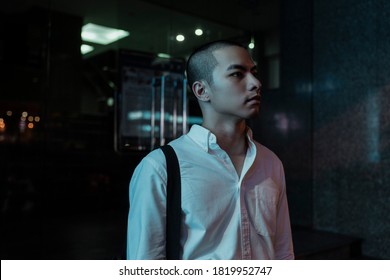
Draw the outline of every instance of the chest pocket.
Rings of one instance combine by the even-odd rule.
[[[271,236],[275,235],[276,230],[277,218],[277,211],[278,207],[279,195],[280,191],[278,187],[272,179],[269,178],[259,184],[252,187],[248,188],[245,194],[245,200],[248,213],[250,219],[256,231],[260,235],[267,236]]]

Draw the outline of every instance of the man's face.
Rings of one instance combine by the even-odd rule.
[[[256,67],[247,51],[241,47],[231,46],[214,51],[213,53],[218,63],[213,72],[213,81],[210,86],[210,103],[216,113],[222,117],[227,118],[232,118],[237,120],[250,118],[259,114],[260,100],[260,96],[259,92],[261,87],[261,83],[256,77]]]

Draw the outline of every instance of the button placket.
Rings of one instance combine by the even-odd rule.
[[[243,187],[241,182],[240,191],[240,199],[241,221],[241,233],[242,259],[246,260],[250,260],[251,258],[250,236],[250,225],[247,210],[245,206],[244,199],[245,187]]]

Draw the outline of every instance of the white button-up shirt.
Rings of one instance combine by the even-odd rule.
[[[252,139],[252,135],[250,129],[248,135],[248,147],[243,169],[239,177],[227,153],[218,146],[216,137],[209,130],[194,124],[189,133],[171,142],[170,144],[175,150],[180,164],[182,192],[182,229],[181,233],[182,259],[294,259],[283,166],[281,162],[274,153]],[[127,259],[165,259],[166,184],[167,180],[165,157],[161,150],[157,149],[148,154],[135,169],[130,184],[130,210],[128,218]]]

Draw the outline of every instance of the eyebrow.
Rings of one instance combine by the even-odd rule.
[[[243,71],[247,71],[247,68],[244,66],[240,64],[231,64],[233,65],[229,65],[229,67],[225,70],[227,71],[235,69],[241,70]],[[255,70],[257,70],[257,66],[255,65],[251,68],[250,69],[251,72]]]

